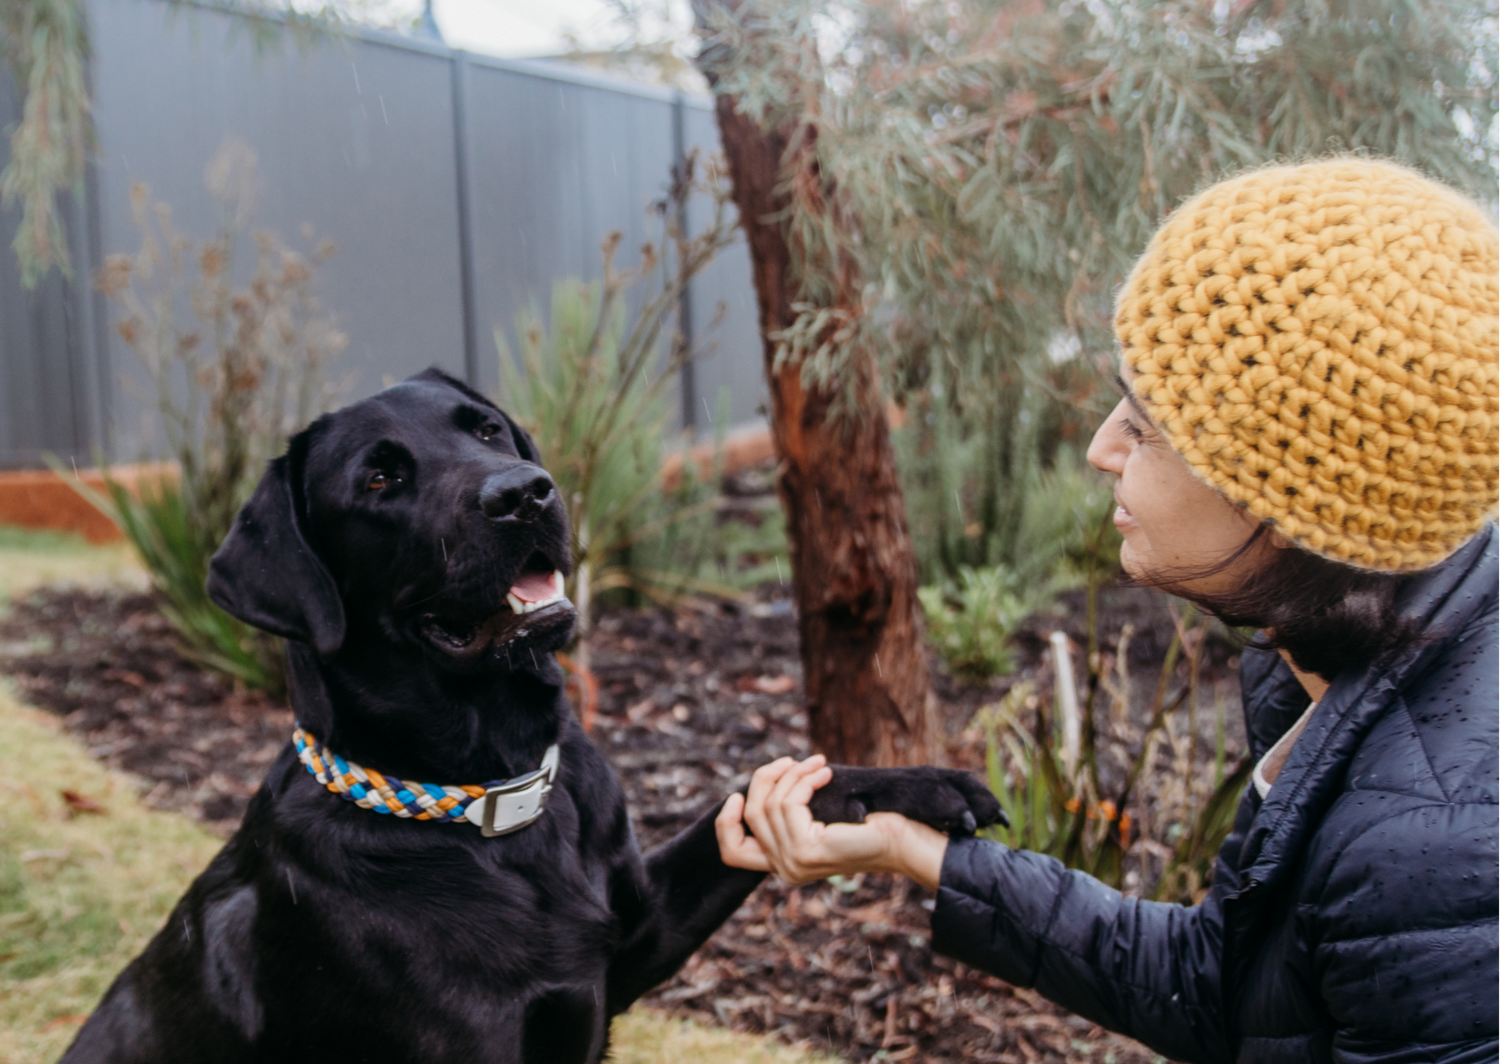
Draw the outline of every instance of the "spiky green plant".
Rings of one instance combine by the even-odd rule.
[[[615,262],[621,235],[613,232],[602,245],[602,280],[593,284],[571,279],[554,285],[549,328],[533,310],[522,313],[517,324],[519,351],[513,356],[503,333],[497,330],[502,404],[533,436],[566,504],[571,527],[574,568],[567,588],[579,612],[579,666],[587,669],[592,602],[599,594],[623,589],[666,600],[708,585],[675,566],[657,569],[646,563],[648,541],[713,508],[714,498],[698,491],[692,463],[684,463],[685,476],[674,493],[664,490],[661,463],[666,445],[666,395],[686,361],[695,355],[675,323],[688,283],[736,238],[726,190],[713,166],[700,167],[694,155],[674,177],[669,193],[656,212],[664,230],[661,245],[647,244],[637,267],[621,269]],[[711,202],[710,222],[694,234],[679,228],[685,212],[675,209],[696,193]]]
[[[1095,696],[1100,690],[1100,656],[1090,654],[1085,737],[1075,765],[1066,763],[1060,729],[1035,680],[1017,682],[1000,702],[981,711],[976,722],[985,735],[987,781],[1008,815],[1010,826],[987,829],[988,836],[1013,847],[1049,854],[1118,888],[1125,885],[1126,857],[1141,838],[1174,844],[1156,875],[1139,884],[1146,896],[1189,903],[1197,900],[1210,877],[1212,863],[1229,830],[1251,768],[1248,757],[1231,766],[1222,740],[1225,703],[1216,700],[1220,739],[1215,752],[1211,786],[1202,784],[1194,757],[1197,741],[1198,676],[1207,628],[1190,606],[1176,622],[1177,632],[1162,663],[1146,725],[1133,731],[1131,742],[1101,749],[1092,731]],[[1111,714],[1122,720],[1129,716],[1130,686],[1122,663],[1129,634],[1123,635],[1116,660],[1122,683],[1110,687]],[[1174,744],[1175,762],[1170,779],[1147,781],[1162,746],[1178,736],[1172,721],[1185,719],[1186,731]],[[1109,788],[1100,781],[1102,756],[1126,765],[1125,778]],[[1148,800],[1141,792],[1150,781],[1158,785]]]

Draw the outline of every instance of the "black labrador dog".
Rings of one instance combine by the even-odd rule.
[[[63,1059],[67,1062],[313,1062],[583,1064],[605,1055],[609,1019],[674,972],[758,884],[761,874],[726,867],[719,859],[711,811],[675,838],[644,856],[638,850],[617,776],[584,735],[563,695],[563,677],[551,654],[568,640],[576,617],[560,586],[570,564],[566,512],[530,438],[487,399],[435,369],[313,423],[269,469],[212,563],[208,591],[230,614],[286,638],[292,702],[302,729],[274,763],[238,831],[176,906],[161,932],[120,975]],[[972,776],[947,769],[838,769],[813,808],[823,821],[861,821],[867,811],[891,809],[955,834],[998,820],[998,803]]]

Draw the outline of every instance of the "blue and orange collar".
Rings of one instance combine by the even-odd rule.
[[[480,785],[442,785],[405,781],[352,763],[331,752],[300,724],[292,736],[300,760],[319,783],[346,800],[376,812],[405,818],[451,823],[465,821],[479,826],[486,837],[508,834],[523,828],[541,818],[559,766],[560,752],[557,743],[547,747],[540,768],[509,780],[498,780]]]

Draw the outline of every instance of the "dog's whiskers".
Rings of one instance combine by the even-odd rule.
[[[406,604],[400,608],[407,609],[411,609],[424,603],[432,600],[440,596],[446,588],[446,582],[431,594],[418,599]]]

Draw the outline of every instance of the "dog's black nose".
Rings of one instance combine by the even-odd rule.
[[[518,463],[501,472],[491,475],[482,484],[479,495],[481,509],[490,519],[534,522],[553,498],[555,486],[549,475],[539,467],[526,463]]]

